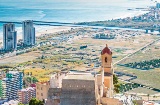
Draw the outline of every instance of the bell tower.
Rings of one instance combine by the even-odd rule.
[[[106,46],[102,51],[101,54],[101,74],[102,78],[103,90],[103,97],[112,97],[113,95],[113,74],[114,72],[112,68],[112,53],[110,49],[109,50],[107,43]]]

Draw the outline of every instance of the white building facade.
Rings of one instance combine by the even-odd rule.
[[[23,21],[22,25],[23,35],[23,44],[27,46],[30,46],[35,45],[36,41],[34,40],[36,40],[35,31],[35,27],[33,25],[33,21],[31,20],[25,20],[27,21]]]
[[[16,50],[17,46],[17,32],[15,30],[15,24],[9,23],[8,24],[4,24],[3,27],[3,49],[7,51],[14,50]]]
[[[23,88],[23,73],[16,71],[8,71],[10,72],[6,73],[6,78],[3,78],[2,81],[2,85],[3,91],[2,89],[3,97],[2,98],[10,100],[17,99],[18,99],[18,90]]]

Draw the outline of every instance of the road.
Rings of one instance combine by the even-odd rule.
[[[132,56],[140,51],[141,51],[152,45],[157,42],[160,41],[160,37],[159,39],[155,40],[148,44],[147,44],[134,52],[130,54],[129,54],[120,60],[114,63],[113,62],[113,66],[119,63],[128,58]]]

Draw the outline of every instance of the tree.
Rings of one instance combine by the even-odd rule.
[[[131,101],[133,102],[133,105],[138,105],[136,101],[135,100]]]
[[[118,84],[118,78],[114,73],[113,78],[113,84]]]
[[[114,90],[117,94],[118,93],[120,92],[120,84],[118,82],[118,78],[114,73],[113,78]]]
[[[44,103],[42,101],[35,98],[32,98],[29,103],[29,105],[44,105]]]
[[[27,77],[27,82],[31,83],[32,81],[31,77]]]
[[[19,105],[23,105],[25,104],[19,103],[17,104]]]
[[[115,84],[114,87],[114,91],[117,93],[121,92],[120,91],[120,84]]]
[[[34,83],[38,82],[38,81],[34,76],[32,79],[33,84]]]
[[[26,87],[26,82],[27,81],[23,80],[23,86]]]

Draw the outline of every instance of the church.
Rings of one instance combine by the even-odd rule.
[[[118,99],[114,99],[113,96],[114,85],[113,84],[113,76],[114,72],[112,66],[112,53],[107,44],[106,46],[101,52],[101,66],[99,74],[94,75],[90,73],[86,72],[81,72],[67,73],[65,77],[63,78],[61,83],[62,83],[61,87],[58,87],[58,93],[56,91],[56,94],[54,93],[55,88],[57,90],[57,88],[55,87],[49,91],[50,97],[48,100],[53,104],[45,104],[48,105],[122,105],[122,104]],[[50,83],[53,82],[55,81],[50,81]],[[57,94],[59,95],[57,96],[56,96]],[[56,98],[59,97],[58,99]]]

